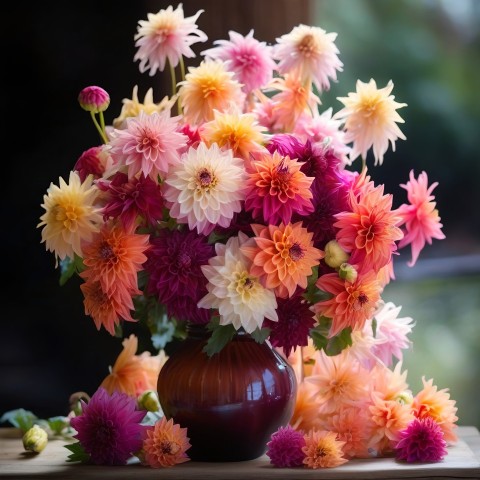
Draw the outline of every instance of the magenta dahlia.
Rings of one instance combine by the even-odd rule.
[[[277,306],[278,322],[274,322],[269,320],[264,320],[263,326],[272,329],[269,338],[272,346],[283,348],[287,357],[289,356],[292,349],[295,350],[297,346],[307,346],[308,342],[309,330],[313,327],[315,322],[314,313],[310,309],[311,305],[299,293],[290,298],[277,298]]]
[[[82,183],[84,182],[88,175],[92,174],[95,178],[99,178],[104,174],[106,159],[108,156],[103,146],[96,146],[88,149],[82,153],[75,164],[74,169],[78,174]]]
[[[442,460],[447,453],[446,446],[447,446],[442,429],[433,418],[429,417],[423,418],[415,418],[408,426],[408,427],[400,432],[400,438],[395,447],[397,460],[404,460],[408,462],[438,462]]]
[[[303,433],[294,429],[289,424],[285,427],[280,427],[276,432],[272,434],[270,441],[267,444],[267,450],[266,454],[270,459],[270,463],[277,467],[285,468],[302,466],[305,455],[301,449],[306,445]]]
[[[168,314],[177,318],[195,323],[208,323],[210,317],[208,309],[197,309],[197,302],[207,294],[207,280],[201,270],[201,265],[207,265],[210,258],[214,256],[214,247],[206,242],[208,238],[193,231],[168,230],[163,228],[158,236],[152,239],[145,268],[149,274],[147,289],[148,293],[156,296],[160,302],[166,305]]]
[[[144,221],[139,221],[141,226],[144,222],[150,226],[155,226],[158,221],[162,219],[163,209],[163,199],[159,185],[150,178],[143,175],[129,179],[127,175],[118,171],[111,181],[101,181],[97,183],[98,187],[102,190],[108,192],[107,202],[103,209],[103,214],[106,219],[110,217],[119,218],[126,230],[134,226],[139,217],[143,217]]]
[[[82,414],[71,419],[71,425],[77,432],[74,436],[79,442],[84,450],[90,457],[91,462],[96,464],[117,465],[124,465],[131,456],[142,447],[142,433],[145,427],[140,424],[146,412],[137,410],[137,403],[135,398],[120,392],[115,392],[110,396],[104,388],[99,388],[93,395],[88,403],[82,402]]]

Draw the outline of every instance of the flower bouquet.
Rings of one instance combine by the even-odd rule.
[[[278,350],[296,371],[298,388],[293,418],[272,435],[265,450],[274,466],[335,467],[353,458],[392,455],[407,461],[439,461],[445,456],[447,444],[455,442],[455,401],[426,378],[422,392],[410,392],[402,366],[402,350],[410,345],[411,318],[399,318],[400,308],[382,298],[384,288],[394,277],[394,260],[401,249],[411,246],[413,266],[425,244],[444,237],[432,190],[437,186],[422,172],[405,179],[406,200],[395,207],[393,197],[371,179],[368,162],[381,166],[388,148],[405,137],[397,124],[404,122],[397,110],[407,106],[394,100],[392,81],[380,88],[374,80],[357,82],[356,91],[338,99],[342,108],[324,107],[320,98],[344,67],[335,44],[336,35],[316,26],[299,25],[270,45],[256,39],[252,30],[245,36],[235,32],[201,52],[202,60],[186,71],[183,59],[196,56],[190,46],[208,39],[195,23],[202,11],[185,18],[181,3],[140,20],[135,38],[140,71],[154,75],[169,69],[173,91],[156,104],[152,88],[140,100],[137,86],[110,125],[103,118],[111,99],[103,88],[91,85],[80,92],[79,103],[90,115],[102,141],[83,152],[65,181],[49,185],[39,225],[46,249],[55,255],[62,283],[78,273],[85,310],[97,327],[121,338],[123,322],[137,322],[151,333],[152,345],[163,356],[137,355],[135,335],[126,340],[117,367],[72,422],[84,453],[94,463],[123,463],[134,454],[151,467],[168,466],[188,459],[186,430],[164,417],[148,426],[139,427],[141,416],[128,399],[155,389],[155,377],[166,359],[164,349],[174,338],[185,338],[185,325],[203,325],[211,333],[203,351],[211,357],[221,352],[239,330]],[[99,425],[109,411],[114,419],[109,436],[123,435],[118,448],[94,438],[91,425]]]

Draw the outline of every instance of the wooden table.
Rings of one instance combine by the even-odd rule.
[[[223,463],[189,462],[167,469],[152,469],[136,463],[127,466],[115,467],[75,464],[65,462],[69,453],[64,447],[66,441],[58,440],[50,441],[44,451],[36,455],[24,451],[19,431],[12,428],[0,428],[0,479],[65,479],[159,479],[206,480],[225,479],[230,480],[296,479],[338,479],[347,480],[386,479],[390,480],[401,479],[480,479],[480,433],[475,427],[459,427],[459,442],[454,446],[449,448],[449,453],[443,462],[432,464],[411,464],[399,463],[391,458],[370,459],[366,460],[355,459],[342,466],[332,469],[310,470],[305,468],[289,469],[279,469],[270,465],[268,457],[264,456],[252,461]]]

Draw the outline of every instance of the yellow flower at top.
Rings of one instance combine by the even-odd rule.
[[[356,84],[356,92],[350,92],[347,97],[336,98],[346,106],[333,116],[338,119],[345,119],[344,129],[346,130],[345,143],[354,142],[350,157],[351,162],[360,155],[365,161],[368,149],[372,147],[375,159],[375,165],[383,163],[383,157],[388,148],[389,141],[392,146],[392,150],[395,151],[395,141],[399,138],[405,140],[406,138],[399,128],[396,123],[405,123],[396,110],[408,104],[395,102],[394,97],[391,93],[393,89],[393,82],[389,81],[386,87],[378,89],[375,80],[371,79],[367,84],[359,80]]]
[[[214,111],[214,119],[203,126],[201,130],[201,136],[205,142],[209,147],[213,143],[217,143],[219,147],[226,147],[232,150],[235,157],[240,157],[248,161],[251,152],[263,150],[263,143],[266,139],[263,133],[267,128],[259,125],[254,114],[248,113],[240,113],[240,109],[232,108],[224,112]]]
[[[47,250],[53,252],[57,259],[63,260],[67,257],[73,258],[75,254],[82,256],[82,243],[91,241],[93,234],[99,231],[102,220],[100,209],[95,206],[95,201],[97,197],[98,189],[92,185],[93,176],[88,176],[82,184],[78,173],[71,171],[68,184],[60,177],[58,186],[52,183],[44,196],[44,202],[41,206],[46,210],[36,228],[42,227],[42,243],[45,242]]]
[[[126,118],[139,116],[142,111],[149,115],[153,114],[155,112],[159,113],[164,110],[170,110],[175,103],[176,97],[169,98],[167,95],[158,103],[153,102],[153,90],[151,87],[145,95],[143,103],[139,101],[138,94],[138,85],[135,85],[133,89],[132,98],[130,99],[126,98],[122,100],[123,105],[119,116],[113,120],[113,126],[118,129],[124,128]]]
[[[178,92],[185,122],[190,124],[197,125],[214,119],[214,109],[222,112],[227,110],[232,103],[242,108],[245,96],[241,89],[241,85],[237,81],[233,79],[233,72],[228,71],[224,62],[205,59],[198,67],[194,68],[190,67],[184,81],[178,83],[181,87]]]

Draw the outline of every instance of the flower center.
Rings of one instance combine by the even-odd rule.
[[[361,310],[369,301],[369,299],[366,293],[362,291],[358,292],[356,292],[356,298],[354,302],[353,306],[355,310]]]
[[[196,178],[198,187],[203,190],[208,190],[213,187],[217,184],[217,180],[214,174],[204,167],[203,169],[199,170]]]
[[[178,451],[180,447],[179,446],[176,442],[173,442],[169,440],[164,440],[160,442],[159,448],[162,453],[166,455],[170,454],[175,455]]]
[[[302,55],[306,57],[310,57],[315,51],[316,49],[316,45],[314,36],[312,34],[308,34],[303,37],[298,46],[298,50]]]
[[[144,128],[140,136],[137,149],[140,153],[150,149],[159,150],[160,148],[160,142],[156,135],[153,132],[146,128]]]
[[[81,210],[77,207],[73,205],[55,205],[52,209],[52,213],[56,221],[61,222],[66,229],[74,233],[77,229],[77,221],[82,215]]]
[[[102,260],[109,260],[116,256],[115,255],[111,247],[108,243],[104,242],[100,245],[99,252],[99,254]]]
[[[176,264],[179,270],[186,269],[184,268],[188,269],[191,265],[192,261],[190,255],[184,252],[181,252],[178,256],[176,262]]]
[[[290,258],[294,261],[297,261],[303,258],[305,254],[303,249],[299,243],[295,242],[290,248],[289,250],[289,254]]]

